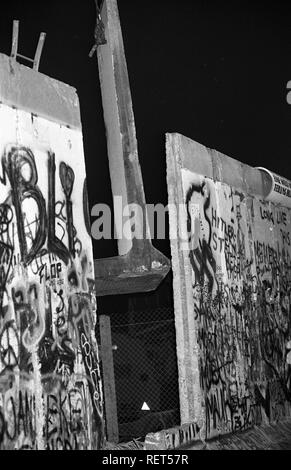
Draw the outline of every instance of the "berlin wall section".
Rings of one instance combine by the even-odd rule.
[[[86,207],[86,179],[79,105],[75,89],[19,64],[1,53],[0,58],[0,334],[0,449],[99,449],[103,442],[103,416],[102,393],[97,346],[94,334],[96,311],[93,256]]]
[[[167,134],[167,145],[168,185],[170,209],[170,226],[174,287],[177,345],[179,373],[181,415],[182,423],[196,422],[200,431],[196,437],[206,439],[222,434],[246,429],[256,425],[283,420],[290,415],[291,389],[291,323],[290,300],[291,272],[291,210],[264,200],[264,181],[258,171],[178,134]]]

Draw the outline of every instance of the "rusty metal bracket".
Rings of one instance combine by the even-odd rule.
[[[33,64],[32,68],[37,71],[38,71],[42,52],[46,35],[43,31],[40,35],[35,55],[33,59],[23,55],[18,52],[18,48],[19,26],[19,20],[14,20],[13,23],[13,32],[11,52],[10,57],[16,60],[18,59],[16,58],[21,58]]]

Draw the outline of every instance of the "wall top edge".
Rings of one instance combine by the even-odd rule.
[[[5,104],[30,112],[37,115],[70,127],[81,129],[80,109],[78,96],[75,88],[67,84],[57,80],[17,62],[16,60],[0,52],[0,101]]]
[[[229,185],[248,194],[256,195],[265,198],[269,191],[269,181],[263,173],[259,170],[226,155],[214,149],[209,148],[179,133],[166,133],[166,139],[168,143],[172,142],[172,149],[175,148],[175,155],[172,156],[180,169],[184,168],[195,173],[197,173]]]

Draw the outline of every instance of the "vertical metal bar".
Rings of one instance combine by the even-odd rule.
[[[19,27],[19,20],[14,20],[13,23],[13,36],[12,40],[11,57],[12,57],[16,59],[18,49],[18,45]]]
[[[43,31],[40,35],[33,63],[33,69],[37,71],[38,71],[39,67],[39,64],[41,56],[44,43],[46,37],[46,33],[43,33]]]
[[[111,333],[111,328],[110,317],[106,315],[100,315],[99,319],[100,325],[100,343],[102,366],[103,378],[104,396],[105,404],[106,422],[107,438],[109,442],[118,443],[119,437],[117,411],[117,406],[115,384],[114,368]]]

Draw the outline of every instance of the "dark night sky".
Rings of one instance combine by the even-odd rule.
[[[147,203],[167,202],[165,153],[164,142],[166,132],[179,132],[206,145],[253,166],[265,166],[291,179],[290,157],[291,149],[291,107],[286,100],[286,84],[291,78],[291,8],[281,1],[269,3],[260,1],[246,2],[167,0],[144,1],[118,0],[129,73],[139,148],[139,154]],[[90,207],[99,202],[110,203],[111,195],[101,100],[96,56],[90,60],[88,54],[93,44],[93,34],[95,23],[95,0],[63,0],[37,1],[10,0],[1,5],[0,32],[0,51],[10,55],[13,19],[20,20],[19,53],[33,57],[40,31],[46,32],[47,36],[40,65],[40,71],[77,88],[81,107]],[[116,255],[115,244],[110,241],[94,242],[95,258]],[[168,242],[155,241],[155,246],[169,256]]]

